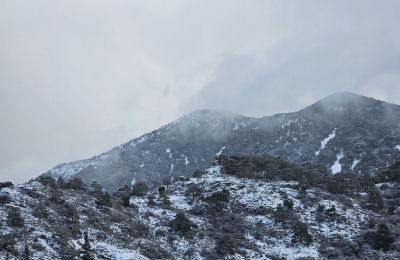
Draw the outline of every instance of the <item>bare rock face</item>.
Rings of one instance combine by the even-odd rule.
[[[349,93],[336,93],[298,112],[272,115],[260,118],[247,117],[214,110],[199,110],[184,116],[156,130],[90,159],[59,165],[45,173],[54,177],[60,176],[67,178],[74,176],[82,178],[85,182],[98,181],[107,189],[112,190],[129,183],[142,180],[154,184],[159,184],[168,176],[190,176],[195,170],[205,168],[215,160],[216,155],[247,154],[251,155],[270,154],[298,163],[310,162],[323,164],[334,173],[350,170],[367,174],[373,174],[400,159],[400,106]]]

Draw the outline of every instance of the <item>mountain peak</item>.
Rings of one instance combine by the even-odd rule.
[[[342,104],[353,103],[363,101],[376,101],[375,99],[371,98],[361,95],[350,92],[337,92],[335,93],[330,95],[320,100],[319,102],[323,103],[332,104]]]

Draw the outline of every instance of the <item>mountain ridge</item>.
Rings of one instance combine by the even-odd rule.
[[[248,117],[221,110],[204,109],[191,112],[158,129],[125,143],[97,156],[84,160],[55,166],[46,173],[55,177],[66,177],[77,176],[89,182],[94,180],[98,181],[108,188],[117,189],[117,185],[107,184],[111,182],[121,185],[136,180],[142,180],[156,184],[169,177],[187,176],[198,169],[204,168],[214,161],[216,154],[221,153],[230,155],[237,154],[269,154],[282,157],[295,162],[306,162],[321,163],[331,169],[342,151],[344,156],[338,160],[343,170],[354,170],[371,174],[400,158],[400,153],[395,147],[400,144],[400,106],[348,92],[341,92],[328,96],[297,112],[282,113],[264,117]],[[327,142],[322,150],[322,142],[335,130],[335,137]]]

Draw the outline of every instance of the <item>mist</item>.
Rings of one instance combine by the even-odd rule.
[[[400,33],[398,29],[400,1],[289,1],[167,1],[31,1],[7,0],[0,3],[0,181],[9,180],[22,183],[46,171],[56,164],[90,157],[159,127],[196,109],[215,108],[249,116],[261,116],[298,110],[334,92],[349,91],[398,104],[400,99]]]

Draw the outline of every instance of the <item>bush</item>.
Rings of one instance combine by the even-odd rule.
[[[15,185],[11,182],[0,182],[0,189],[7,188],[13,188],[14,186]]]
[[[169,225],[171,229],[177,232],[181,233],[185,235],[189,233],[191,230],[193,225],[191,221],[187,218],[183,212],[178,212],[180,213],[177,213],[174,219],[169,222]]]
[[[68,189],[77,190],[86,190],[86,188],[82,179],[75,177],[77,178],[70,179],[66,185],[67,190]]]
[[[11,200],[9,196],[5,195],[0,195],[0,205],[3,205],[11,203],[12,200]]]
[[[306,245],[310,245],[311,244],[313,240],[311,235],[309,233],[307,224],[304,223],[300,221],[297,221],[293,226],[293,231],[292,242],[294,243],[298,243]]]
[[[39,176],[37,180],[42,184],[42,185],[47,186],[54,188],[56,185],[56,181],[51,176],[47,175],[42,175],[40,176]]]
[[[218,238],[215,245],[215,250],[219,255],[224,256],[229,255],[233,255],[237,253],[242,245],[241,241],[240,239],[236,239],[233,235],[229,234],[225,234]]]
[[[17,208],[10,208],[8,212],[7,221],[9,226],[12,227],[16,228],[20,228],[24,227],[24,221],[23,217],[22,217],[19,209]]]
[[[98,207],[103,208],[107,208],[112,207],[111,197],[109,193],[107,192],[103,193],[102,191],[101,193],[97,194],[97,197],[95,202]]]
[[[48,211],[44,203],[40,203],[34,208],[33,212],[33,216],[38,217],[36,218],[46,219],[48,216]]]
[[[144,196],[149,190],[149,188],[145,182],[139,181],[140,182],[136,182],[132,187],[131,194],[137,196]]]
[[[193,177],[197,178],[201,177],[205,174],[207,173],[205,171],[197,170],[193,173]]]
[[[225,190],[215,192],[210,196],[206,198],[206,202],[207,201],[213,205],[214,205],[216,209],[221,210],[222,210],[225,205],[226,204],[228,203],[230,198],[230,194],[228,190],[224,189]]]

